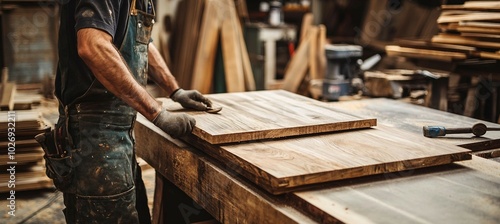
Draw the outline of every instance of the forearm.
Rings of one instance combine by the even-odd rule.
[[[150,120],[151,120],[161,111],[161,106],[133,77],[125,62],[118,51],[111,42],[112,38],[105,32],[95,29],[88,28],[79,30],[77,34],[78,40],[78,52],[80,56],[93,73],[97,80],[101,82],[105,88]]]
[[[170,95],[174,91],[179,88],[175,78],[171,73],[161,55],[157,49],[154,44],[150,43],[148,53],[149,73],[149,77]]]

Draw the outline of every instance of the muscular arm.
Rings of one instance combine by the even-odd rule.
[[[148,53],[149,73],[149,77],[170,95],[174,91],[179,88],[174,76],[171,73],[161,55],[157,49],[154,44],[150,43]]]
[[[98,29],[88,28],[84,28],[77,31],[78,49],[78,54],[90,69],[98,80],[111,92],[140,113],[144,115],[147,119],[152,120],[158,115],[161,110],[161,106],[133,77],[126,64],[118,51],[112,43],[112,37],[107,33]]]

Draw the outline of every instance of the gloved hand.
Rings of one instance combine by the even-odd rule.
[[[180,137],[192,132],[192,130],[196,123],[195,119],[189,115],[185,114],[174,114],[170,113],[163,109],[160,114],[153,119],[152,123],[173,137],[176,138]]]
[[[184,108],[188,108],[202,111],[207,110],[207,107],[211,107],[212,103],[208,98],[204,97],[201,93],[196,90],[184,90],[180,88],[180,89],[176,90],[170,97],[173,101],[180,103]]]

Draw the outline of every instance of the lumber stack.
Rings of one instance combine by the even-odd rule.
[[[432,38],[432,42],[449,44],[462,45],[476,47],[478,50],[474,56],[482,58],[496,59],[500,59],[500,2],[496,1],[468,1],[461,5],[444,5],[442,8],[442,13],[437,21],[442,32]]]
[[[4,171],[0,175],[0,192],[7,192],[11,190],[19,191],[24,190],[29,190],[45,188],[49,188],[53,186],[52,182],[45,174],[45,168],[43,160],[43,151],[34,138],[35,135],[44,131],[46,124],[43,120],[40,113],[35,111],[11,111],[9,112],[0,112],[0,142],[0,168]]]
[[[242,29],[235,5],[234,0],[205,0],[203,1],[181,1],[178,11],[187,12],[185,13],[177,13],[181,15],[176,21],[176,25],[174,29],[174,34],[179,34],[173,37],[172,47],[173,51],[173,72],[181,87],[199,90],[202,93],[208,93],[212,92],[212,88],[214,76],[214,66],[219,43],[221,44],[222,50],[225,78],[227,92],[238,92],[255,90],[255,82],[243,36]]]
[[[415,40],[402,40],[397,42],[397,45],[386,47],[386,52],[390,55],[450,62],[459,61],[463,61],[469,59],[493,59],[500,60],[500,2],[496,1],[468,1],[461,5],[443,5],[441,16],[436,20],[441,31],[429,41]]]

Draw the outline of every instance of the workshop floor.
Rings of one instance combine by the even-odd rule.
[[[43,224],[47,223],[54,224],[61,224],[65,223],[64,215],[62,211],[64,207],[62,193],[53,189],[45,189],[43,190],[36,190],[32,191],[16,192],[16,209],[15,216],[8,215],[7,211],[3,212],[3,213],[0,219],[5,220],[7,224]],[[143,177],[147,191],[150,211],[152,211],[153,199],[155,183],[155,170],[149,167],[143,171]],[[3,199],[5,194],[0,194]],[[0,223],[4,223],[2,220]],[[5,208],[1,209],[5,210]]]

